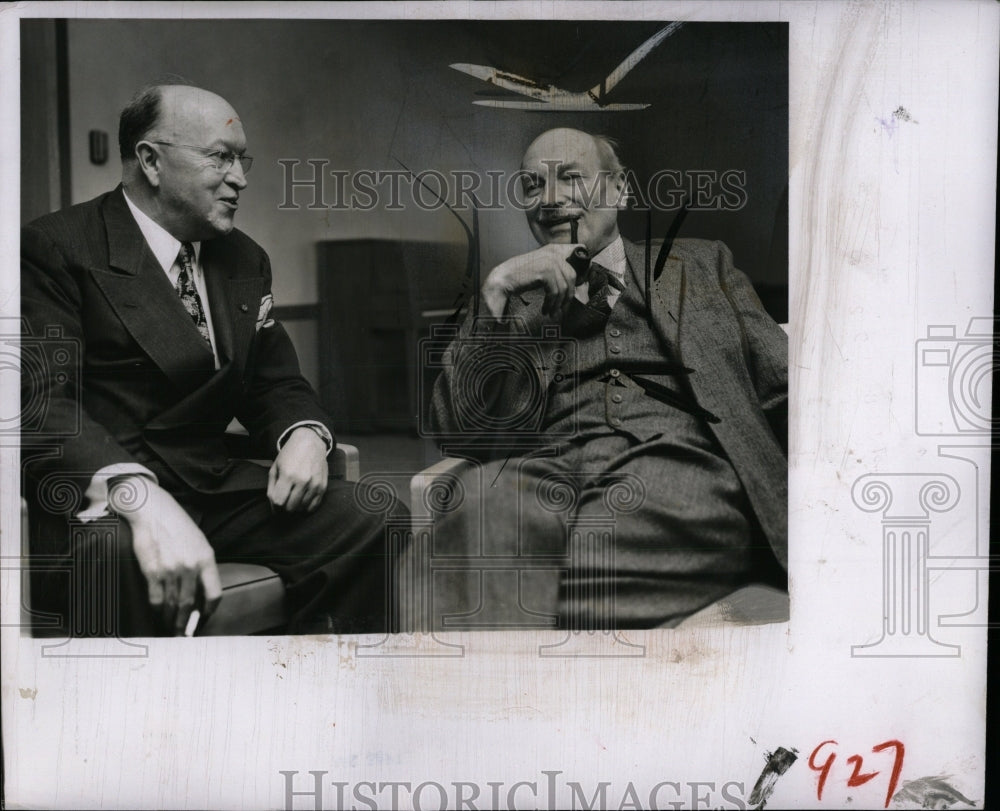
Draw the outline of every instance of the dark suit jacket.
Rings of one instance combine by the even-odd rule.
[[[688,380],[697,403],[720,419],[708,425],[733,465],[745,489],[758,520],[780,563],[787,568],[787,462],[784,450],[787,433],[787,336],[763,309],[748,278],[734,267],[731,253],[723,243],[679,238],[673,245],[660,278],[653,283],[651,323],[673,359],[694,370]],[[469,316],[443,359],[432,402],[432,426],[440,434],[459,440],[468,432],[468,418],[463,425],[458,412],[486,408],[493,415],[509,415],[523,412],[526,391],[546,391],[559,367],[546,359],[547,348],[540,352],[534,373],[538,381],[528,382],[516,372],[489,374],[480,403],[470,402],[469,376],[455,373],[456,350],[465,340],[511,340],[511,325],[498,324],[492,319],[480,319],[475,325]],[[540,314],[544,291],[533,290],[509,300],[507,314],[533,336],[541,336],[543,327],[557,322]],[[631,266],[641,274],[645,265],[644,249],[625,240],[626,253]]]
[[[235,415],[255,439],[255,452],[273,458],[280,433],[300,419],[331,424],[308,383],[301,377],[294,348],[280,323],[258,329],[257,319],[262,297],[270,292],[271,272],[268,257],[258,245],[239,231],[202,243],[201,255],[221,368],[215,371],[211,351],[198,333],[130,213],[120,187],[93,200],[41,218],[24,227],[22,235],[21,313],[35,339],[79,342],[79,366],[68,370],[53,364],[40,375],[22,375],[24,401],[43,407],[40,430],[21,436],[24,446],[49,446],[53,454],[28,465],[27,491],[51,473],[77,478],[84,490],[94,472],[112,463],[139,462],[157,474],[162,485],[173,492],[213,493],[266,487],[266,470],[253,464],[228,461],[223,431]]]

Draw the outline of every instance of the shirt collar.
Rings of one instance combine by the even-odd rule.
[[[137,207],[123,190],[125,200],[137,224],[154,256],[165,272],[169,272],[176,262],[182,243]],[[200,254],[200,242],[193,242],[196,267]]]
[[[613,272],[617,275],[622,276],[626,274],[628,264],[622,237],[619,235],[615,240],[600,251],[593,257],[592,261],[597,264]]]

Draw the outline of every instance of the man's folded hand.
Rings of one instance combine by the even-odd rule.
[[[317,432],[306,425],[293,430],[284,443],[269,471],[267,496],[273,507],[291,512],[301,511],[312,512],[320,505],[328,483],[327,445]]]
[[[579,244],[551,243],[528,253],[513,257],[495,267],[487,277],[483,285],[482,296],[491,314],[496,318],[502,317],[509,296],[536,288],[545,289],[543,313],[560,316],[574,296],[578,282],[576,269],[567,261],[575,249],[585,247]]]

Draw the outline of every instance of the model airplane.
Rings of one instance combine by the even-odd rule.
[[[651,105],[642,103],[605,103],[604,98],[632,69],[666,38],[671,35],[682,26],[684,22],[672,22],[644,42],[627,57],[599,84],[584,92],[572,92],[548,85],[543,85],[533,80],[487,66],[462,63],[451,64],[450,67],[494,85],[529,97],[537,101],[504,100],[500,99],[474,100],[474,104],[497,108],[560,112],[571,111],[586,111],[595,112],[645,109]]]

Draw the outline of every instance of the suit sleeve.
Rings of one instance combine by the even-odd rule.
[[[719,281],[740,323],[745,342],[745,352],[750,374],[758,399],[777,438],[787,453],[787,413],[788,339],[786,334],[764,309],[748,277],[734,266],[732,254],[722,242],[716,242],[719,260]]]
[[[83,302],[77,275],[79,268],[74,268],[50,236],[38,228],[27,226],[22,231],[21,258],[21,306],[24,334],[21,343],[22,446],[53,449],[57,452],[29,467],[37,475],[44,471],[57,470],[73,477],[90,478],[100,469],[115,465],[134,464],[138,461],[119,444],[107,428],[90,417],[84,406],[83,360],[85,356],[86,342],[82,320]]]
[[[245,376],[245,398],[237,405],[236,414],[241,424],[248,430],[256,450],[270,457],[274,454],[285,431],[295,424],[302,422],[316,422],[326,427],[335,443],[335,435],[330,417],[321,406],[314,390],[301,374],[298,358],[291,340],[281,323],[272,319],[267,326],[260,326],[255,336]],[[271,268],[267,255],[261,250],[261,271],[266,279],[265,295],[271,293]]]

